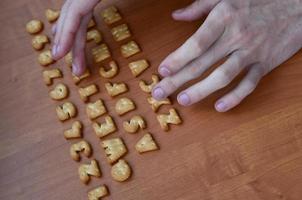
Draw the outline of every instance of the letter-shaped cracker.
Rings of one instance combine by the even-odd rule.
[[[139,153],[144,153],[146,152],[158,150],[158,147],[151,134],[149,133],[147,133],[136,143],[135,148]]]
[[[99,72],[102,77],[110,79],[108,78],[112,78],[117,75],[118,71],[118,67],[115,61],[110,61],[109,64],[110,69],[109,70],[105,70],[105,68],[104,67],[100,67],[100,68]]]
[[[102,16],[105,23],[109,25],[114,23],[122,19],[121,16],[118,11],[116,7],[112,6],[110,7],[109,7],[101,12],[101,16]]]
[[[111,32],[115,41],[121,41],[130,37],[131,35],[131,34],[127,25],[128,24],[121,24],[123,25],[119,25],[113,28],[112,28]]]
[[[62,83],[60,83],[56,85],[54,89],[49,92],[49,96],[54,100],[62,100],[68,97],[69,90],[68,90],[67,86]]]
[[[121,138],[116,138],[112,139],[104,140],[101,144],[102,148],[104,149],[107,156],[107,161],[111,164],[115,163],[115,162],[127,153],[127,151],[126,147],[123,142]]]
[[[127,58],[132,56],[140,52],[141,51],[139,46],[138,45],[135,41],[131,41],[127,43],[123,45],[122,45],[120,49],[121,49],[121,53],[123,57]]]
[[[85,102],[87,102],[89,99],[89,97],[97,93],[98,91],[98,89],[96,85],[94,84],[88,86],[87,87],[81,88],[79,88],[79,91],[78,89],[80,96],[80,98]]]
[[[96,44],[99,44],[102,40],[102,36],[100,32],[96,29],[92,29],[87,32],[86,41],[89,42],[93,40]]]
[[[100,169],[96,160],[92,160],[90,164],[81,164],[78,170],[80,180],[85,184],[86,184],[90,181],[90,177],[92,176],[97,177],[101,177],[101,173]]]
[[[43,73],[43,79],[46,85],[52,85],[53,81],[53,79],[60,78],[62,77],[62,73],[60,69],[56,68],[54,69],[48,70],[44,70]]]
[[[92,103],[88,103],[86,107],[86,112],[88,117],[92,120],[97,118],[101,116],[106,113],[107,113],[107,111],[104,105],[102,100],[100,99]]]
[[[139,83],[139,85],[142,91],[147,93],[151,93],[152,90],[155,85],[158,84],[160,79],[159,78],[157,75],[153,74],[152,77],[152,82],[149,84],[148,85],[145,81],[141,80]]]
[[[105,87],[108,93],[111,97],[114,97],[124,93],[128,91],[127,85],[124,83],[105,83]]]
[[[121,116],[122,115],[123,115],[135,109],[135,105],[133,101],[128,98],[122,98],[118,100],[115,106],[116,113]]]
[[[43,23],[39,20],[33,20],[29,21],[26,25],[26,31],[31,34],[35,34],[40,32],[41,30],[42,32],[43,27]]]
[[[182,121],[175,109],[174,108],[169,110],[169,114],[159,114],[157,117],[158,120],[162,129],[165,131],[168,131],[169,129],[169,124],[172,124],[177,125],[182,123]]]
[[[70,154],[73,160],[78,161],[82,160],[81,159],[80,154],[81,151],[86,157],[90,157],[92,153],[92,151],[91,147],[89,143],[83,140],[79,142],[71,145],[70,150]]]
[[[98,46],[93,48],[92,50],[92,54],[95,62],[96,63],[102,62],[103,60],[107,60],[106,59],[111,57],[111,54],[109,50],[107,45],[106,44],[102,44]]]
[[[43,66],[47,66],[55,62],[55,60],[53,60],[51,51],[50,50],[47,50],[43,51],[39,54],[38,59],[39,64]]]
[[[129,165],[125,160],[121,159],[119,161],[112,166],[111,171],[111,175],[114,180],[119,182],[123,182],[127,180],[131,175],[131,169]]]
[[[102,138],[116,131],[116,127],[114,122],[112,118],[113,117],[107,116],[105,118],[105,122],[100,124],[99,124],[96,122],[95,121],[92,125],[95,132],[97,136],[97,137]]]
[[[129,122],[127,121],[124,122],[123,125],[125,131],[129,133],[135,133],[137,132],[139,128],[144,129],[146,128],[146,124],[144,120],[141,116],[137,115],[136,115],[132,117]]]
[[[72,59],[73,61],[72,56],[72,52],[71,52],[67,53],[67,54],[64,58],[65,62],[68,67],[72,67]]]
[[[49,40],[47,36],[43,34],[39,34],[39,35],[34,36],[32,40],[32,45],[35,50],[40,50],[44,48],[45,44],[49,43]]]
[[[72,78],[75,84],[78,84],[83,80],[89,77],[90,76],[90,72],[87,68],[86,71],[85,70],[84,74],[79,77],[73,74],[72,73]]]
[[[108,191],[107,187],[105,185],[101,185],[103,186],[100,186],[89,191],[88,194],[88,200],[99,200],[103,197],[107,196],[109,194]]]
[[[140,60],[129,63],[129,67],[133,75],[136,77],[140,75],[142,73],[149,67],[149,62],[148,64],[147,60],[143,59],[141,60]]]
[[[65,102],[65,103],[56,107],[56,111],[58,118],[62,121],[63,121],[67,120],[76,116],[77,111],[75,105],[70,102]]]
[[[157,112],[159,108],[163,105],[171,105],[171,102],[169,98],[167,98],[163,100],[158,101],[152,97],[148,97],[147,100],[149,104],[150,104],[153,111],[156,112]]]
[[[76,121],[72,123],[72,125],[71,129],[70,129],[64,131],[64,135],[65,139],[74,139],[81,138],[82,136],[82,123],[80,121]]]
[[[60,11],[58,10],[50,9],[46,9],[45,13],[46,19],[47,17],[48,22],[52,23],[56,21],[59,17],[60,15]]]

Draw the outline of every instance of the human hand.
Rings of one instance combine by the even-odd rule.
[[[52,30],[54,35],[55,35],[54,44],[52,48],[52,54],[54,59],[57,60],[61,59],[64,56],[70,51],[72,51],[73,59],[72,70],[75,75],[80,75],[84,72],[86,67],[85,52],[86,36],[87,26],[92,16],[93,9],[97,4],[100,0],[66,0],[62,8],[59,20],[54,26]]]
[[[217,101],[215,105],[217,111],[222,112],[228,111],[237,105],[254,90],[261,78],[289,58],[301,48],[302,32],[302,3],[298,0],[196,0],[193,4],[184,9],[179,10],[173,13],[173,18],[176,20],[188,21],[195,20],[205,15],[208,15],[205,21],[195,34],[190,38],[179,48],[168,56],[159,66],[159,72],[164,78],[159,84],[155,86],[152,92],[153,97],[158,100],[165,98],[177,90],[185,83],[199,77],[208,69],[223,58],[227,58],[225,62],[219,66],[207,77],[196,84],[191,86],[178,94],[178,101],[181,105],[188,106],[200,101],[216,91],[227,86],[242,70],[247,70],[247,73],[238,86]]]

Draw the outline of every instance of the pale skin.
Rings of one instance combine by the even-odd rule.
[[[182,106],[189,106],[202,100],[216,91],[225,87],[242,71],[246,71],[245,75],[236,87],[231,91],[216,101],[215,107],[218,112],[225,112],[233,108],[254,91],[259,82],[263,77],[288,59],[301,48],[302,40],[302,0],[197,0],[186,8],[175,11],[172,15],[175,20],[186,21],[192,21],[206,17],[205,21],[197,31],[181,46],[165,58],[159,66],[158,71],[164,78],[160,83],[155,86],[151,95],[158,100],[164,99],[176,91],[188,81],[198,78],[219,60],[226,58],[225,62],[220,65],[208,76],[199,82],[187,88],[179,93],[177,99]],[[86,64],[84,50],[87,25],[92,15],[93,9],[100,0],[67,0],[62,9],[61,15],[53,30],[55,37],[52,54],[56,60],[61,58],[72,49],[73,55],[73,73],[79,75],[84,72]]]

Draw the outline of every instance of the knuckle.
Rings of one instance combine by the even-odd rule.
[[[237,37],[237,42],[240,43],[241,47],[245,48],[249,48],[255,41],[255,37],[257,37],[257,35],[247,28],[246,27],[242,27],[244,28],[241,28],[239,33],[238,34],[239,37]]]
[[[226,23],[231,21],[232,18],[234,14],[234,10],[231,4],[227,1],[223,1],[219,4],[217,15],[220,15],[220,20],[221,20]]]
[[[223,23],[228,24],[230,23],[231,20],[232,22],[233,14],[232,12],[227,11],[228,12],[224,12],[222,15],[222,19]]]
[[[245,91],[245,96],[249,95],[250,94],[255,90],[256,86],[256,85],[255,81],[253,81],[249,79],[247,80],[246,81],[244,89]]]
[[[255,64],[253,64],[250,68],[250,72],[253,72],[255,78],[256,77],[262,77],[266,75],[269,71],[267,66],[269,65],[266,63],[259,62]]]
[[[243,67],[244,67],[244,64],[245,56],[241,55],[238,55],[234,57],[232,63],[232,65],[236,68],[234,69],[238,70]]]
[[[248,28],[244,26],[246,25],[241,24],[239,28],[238,29],[238,37],[239,41],[243,42],[244,41],[248,41],[250,40],[252,36],[251,32],[247,29]]]
[[[216,79],[215,81],[217,84],[218,89],[220,89],[226,86],[230,83],[231,79],[230,74],[227,70],[222,68],[218,68],[214,73],[213,75],[214,79]]]
[[[236,29],[233,33],[231,37],[230,43],[238,48],[242,49],[246,49],[250,47],[254,37],[252,33],[248,30],[244,28],[240,27],[236,27]]]
[[[263,65],[258,65],[257,67],[256,65],[257,74],[260,78],[261,77],[267,74],[268,72],[269,74],[269,72],[265,66]]]
[[[232,105],[235,106],[239,104],[244,98],[245,97],[241,95],[238,90],[236,90],[232,92],[231,95],[232,99],[231,97],[232,101]]]
[[[197,78],[198,76],[199,78],[199,66],[195,65],[191,67],[188,71],[189,77],[193,79]]]
[[[174,79],[170,77],[166,77],[168,78],[163,79],[162,84],[162,86],[168,90],[167,92],[174,91],[178,89],[178,85],[177,84],[174,80]]]
[[[180,53],[177,53],[181,50],[178,49],[177,50],[171,53],[164,61],[164,62],[167,68],[168,66],[169,68],[169,70],[174,70],[169,66],[173,66],[173,67],[177,66],[177,65],[179,58],[178,54]]]
[[[189,78],[192,79],[198,78],[202,72],[201,62],[200,64],[200,62],[195,60],[196,61],[194,61],[189,65],[192,65],[187,67],[188,71],[187,69],[189,76]]]
[[[203,40],[207,40],[210,38],[206,36],[204,38],[200,38],[198,34],[194,34],[191,38],[189,43],[188,46],[198,54],[200,54],[204,51],[204,47],[205,48],[203,44],[204,44]],[[204,28],[204,30],[207,34],[205,35],[208,35],[208,31],[210,31],[206,28]]]

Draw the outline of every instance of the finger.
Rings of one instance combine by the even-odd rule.
[[[73,61],[72,68],[73,74],[76,74],[74,75],[79,76],[83,74],[85,70],[86,67],[85,50],[87,26],[92,16],[91,12],[90,14],[87,14],[83,19],[79,28],[79,30],[76,35],[74,44],[72,48]]]
[[[198,83],[190,87],[184,91],[179,94],[177,99],[180,104],[184,106],[188,106],[193,104],[205,98],[214,92],[228,85],[242,70],[246,66],[244,62],[245,58],[241,53],[237,52],[232,54],[230,58],[229,58],[220,66],[205,79]]]
[[[166,77],[155,86],[152,92],[152,96],[157,100],[161,100],[166,98],[173,93],[183,85],[187,82],[199,77],[207,70],[213,65],[223,58],[228,55],[228,46],[224,43],[220,42],[216,42],[215,45],[210,48],[207,52],[184,67],[182,70],[171,76]]]
[[[87,13],[91,11],[98,1],[99,0],[89,0],[91,1],[83,0],[79,0],[71,4],[68,9],[68,12],[65,17],[63,26],[62,27],[58,36],[58,43],[55,52],[55,58],[58,59],[62,58],[62,57],[68,53],[73,45],[74,39],[79,28],[82,19]]]
[[[173,12],[172,16],[175,20],[188,21],[192,21],[200,18],[208,14],[215,6],[220,0],[196,0],[190,5],[182,9],[177,10],[174,12]]]
[[[233,108],[239,104],[240,104],[243,99],[244,99],[254,91],[259,82],[263,76],[263,74],[260,67],[259,67],[255,65],[253,66],[252,66],[248,73],[234,90],[224,96],[216,102],[215,107],[218,112],[225,112]]]
[[[224,29],[224,25],[221,21],[219,17],[219,12],[212,11],[204,23],[194,35],[185,42],[182,46],[172,53],[160,64],[159,69],[159,73],[164,77],[170,76],[177,72],[190,62],[201,55],[206,52],[209,48],[223,33]]]
[[[56,54],[57,46],[60,35],[62,29],[62,25],[63,25],[67,12],[72,2],[72,0],[66,0],[66,1],[63,6],[61,10],[59,18],[57,22],[56,22],[54,40],[54,44],[52,48],[52,55],[55,60],[56,58]]]

